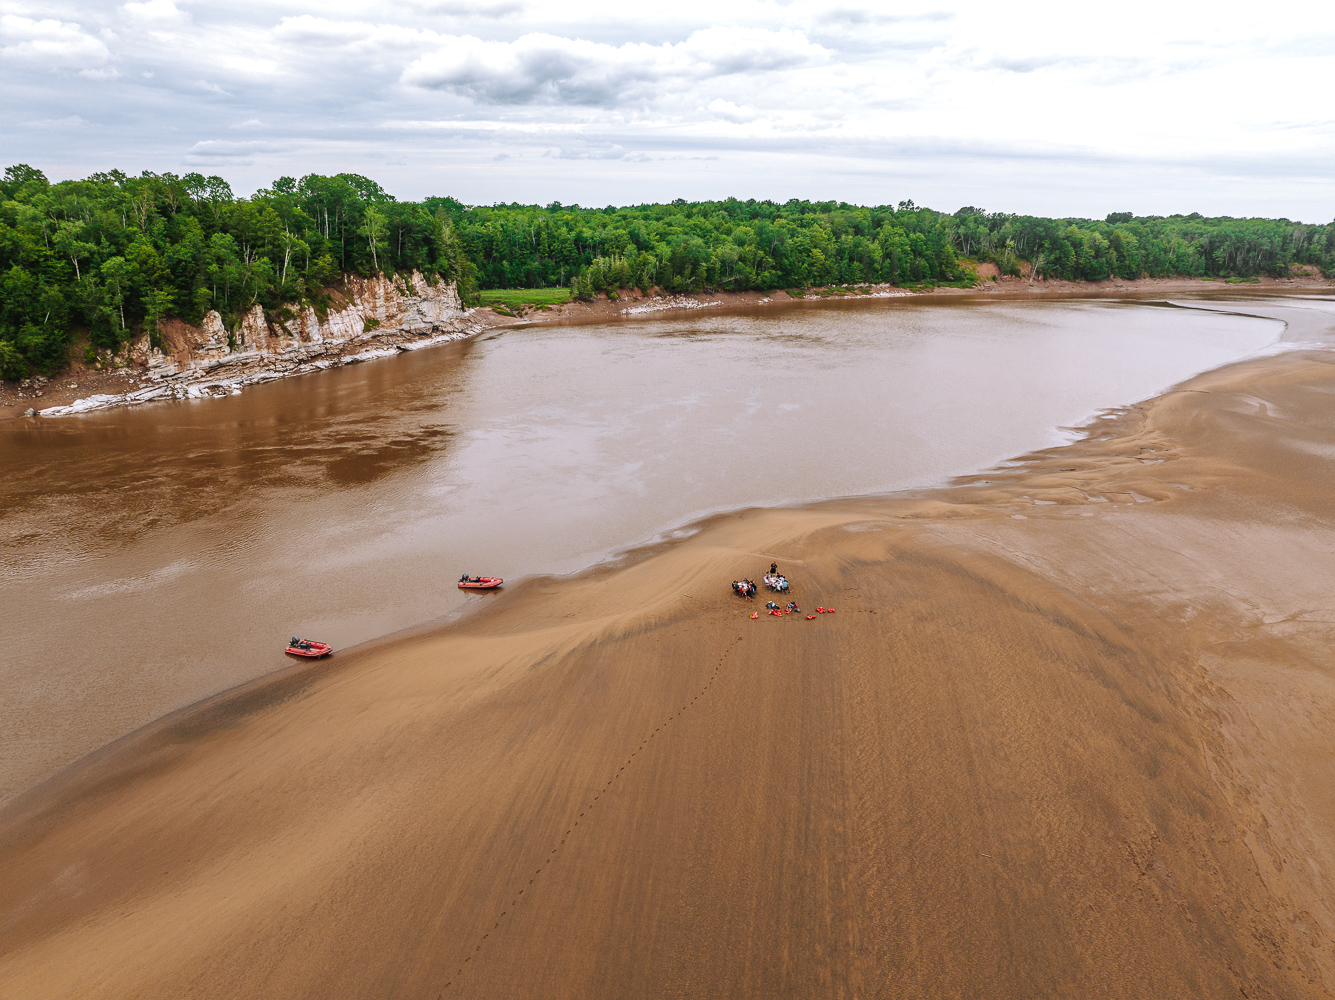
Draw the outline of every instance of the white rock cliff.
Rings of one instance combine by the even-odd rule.
[[[350,275],[323,317],[312,307],[289,305],[269,317],[257,303],[229,334],[218,312],[208,311],[199,327],[168,319],[158,327],[162,348],[151,347],[148,335],[131,344],[129,359],[144,364],[151,384],[129,393],[97,395],[40,411],[42,416],[57,416],[158,399],[224,395],[239,391],[244,385],[375,358],[468,336],[482,329],[462,307],[455,282],[430,283],[417,271],[408,276],[362,278]]]
[[[408,276],[391,279],[381,275],[367,279],[351,275],[323,319],[312,306],[288,306],[269,319],[258,304],[245,314],[230,338],[219,314],[211,310],[198,328],[175,320],[163,324],[160,334],[163,345],[161,356],[149,348],[147,336],[137,343],[131,353],[161,369],[173,365],[176,372],[201,371],[260,358],[311,357],[328,352],[329,347],[364,339],[378,339],[399,333],[420,336],[456,330],[465,317],[454,282],[429,283],[419,272]]]

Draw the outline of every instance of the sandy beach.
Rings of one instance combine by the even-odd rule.
[[[1335,426],[1331,354],[1299,351],[1232,364],[1094,423],[1084,438],[942,490],[719,515],[686,536],[570,579],[526,581],[447,629],[393,639],[253,683],[133,734],[11,803],[0,818],[0,994],[18,997],[1288,997],[1335,996],[1335,673],[1329,652],[1335,618]],[[789,573],[799,605],[836,613],[755,620],[727,584],[774,561]]]

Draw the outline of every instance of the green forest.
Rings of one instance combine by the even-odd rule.
[[[345,274],[422,272],[429,281],[457,280],[466,304],[488,289],[569,287],[578,299],[630,289],[676,293],[886,283],[914,287],[975,282],[970,262],[994,262],[1003,274],[1019,275],[1026,262],[1037,276],[1074,280],[1174,276],[1235,278],[1288,275],[1294,264],[1313,265],[1335,276],[1335,225],[1310,225],[1281,220],[1111,214],[1104,220],[1038,218],[965,207],[949,215],[904,201],[895,206],[862,207],[839,202],[728,200],[598,208],[504,204],[471,207],[447,196],[400,202],[373,181],[355,174],[280,179],[249,197],[238,197],[220,176],[109,172],[53,184],[35,167],[8,167],[0,184],[0,378],[52,372],[67,364],[71,345],[87,337],[89,351],[114,351],[170,316],[197,324],[208,310],[218,310],[229,329],[255,304],[275,313],[286,303],[309,303],[322,310]]]

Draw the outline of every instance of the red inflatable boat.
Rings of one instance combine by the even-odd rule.
[[[458,587],[462,589],[485,590],[500,587],[503,583],[503,578],[483,577],[474,577],[464,576],[458,583]]]
[[[285,654],[311,658],[318,658],[330,655],[333,651],[333,647],[327,644],[309,640],[305,640],[294,637],[292,641],[285,647]]]

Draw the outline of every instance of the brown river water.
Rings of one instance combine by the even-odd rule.
[[[462,571],[517,577],[573,572],[720,510],[925,487],[1065,439],[1063,431],[1101,410],[1145,398],[1190,375],[1265,348],[1281,335],[1281,322],[1142,302],[915,302],[824,303],[727,314],[681,314],[604,325],[514,328],[390,359],[258,386],[233,397],[152,404],[73,417],[0,423],[0,802],[162,714],[285,665],[282,640],[296,632],[344,647],[413,626],[444,620],[488,599],[454,587]]]

